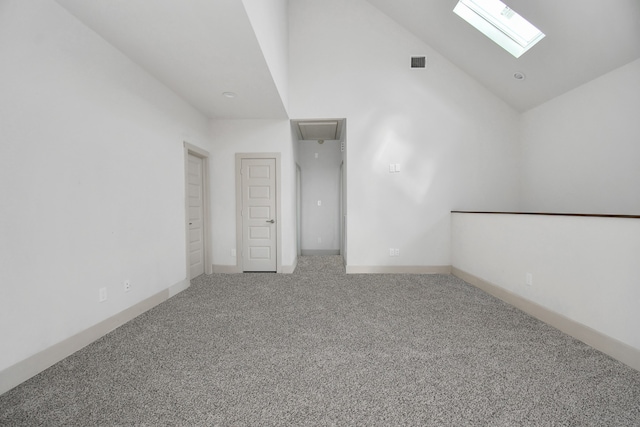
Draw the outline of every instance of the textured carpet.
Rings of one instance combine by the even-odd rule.
[[[187,290],[123,326],[0,397],[0,425],[368,425],[428,425],[449,426],[480,425],[564,425],[640,426],[640,373],[449,275],[345,275],[339,257],[303,257],[293,275],[255,274],[202,276]]]

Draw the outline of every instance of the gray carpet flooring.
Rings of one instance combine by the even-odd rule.
[[[303,257],[293,275],[255,274],[202,276],[187,290],[123,326],[0,397],[0,425],[222,425],[328,425],[519,426],[523,425],[640,426],[640,373],[504,303],[454,277],[445,275],[346,275],[338,257]]]

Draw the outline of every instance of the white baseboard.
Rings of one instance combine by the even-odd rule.
[[[303,250],[305,249],[301,250],[301,255],[304,256],[321,256],[336,255],[340,255],[340,249],[330,250]]]
[[[470,284],[494,296],[573,337],[606,354],[635,369],[640,371],[640,350],[578,322],[498,286],[459,269],[452,267],[452,274]]]
[[[170,298],[187,289],[190,285],[190,279],[186,279],[173,285],[169,288],[168,289],[168,297]]]
[[[213,273],[216,274],[235,274],[242,273],[242,271],[235,265],[215,265],[214,263],[213,268]]]
[[[283,265],[281,268],[281,273],[284,274],[292,274],[295,270],[297,266],[298,260],[297,256],[294,260],[293,265]]]
[[[5,369],[0,372],[0,394],[5,393],[25,381],[41,372],[112,331],[145,312],[165,301],[174,295],[189,287],[189,280],[184,280],[144,300],[101,322],[39,352]]]
[[[451,266],[360,266],[346,265],[346,274],[451,274]]]

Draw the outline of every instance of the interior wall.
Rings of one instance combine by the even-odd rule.
[[[526,211],[589,213],[640,214],[640,193],[637,185],[640,181],[640,121],[638,117],[640,110],[640,60],[636,60],[525,113],[522,118],[522,173],[521,206]]]
[[[0,325],[1,338],[0,371],[113,316],[154,295],[186,280],[184,164],[183,140],[199,146],[208,145],[208,120],[51,0],[8,0],[0,2],[0,142]],[[98,296],[100,287],[107,288],[107,301],[99,303]],[[122,281],[131,280],[132,290],[125,294]]]
[[[277,152],[281,153],[281,224],[278,224],[282,237],[282,264],[284,272],[292,272],[297,260],[296,237],[295,158],[293,136],[289,120],[212,120],[210,124],[212,143],[209,149],[211,156],[211,167],[210,172],[211,186],[212,238],[214,271],[220,271],[221,266],[227,272],[229,267],[236,266],[237,258],[231,254],[234,249],[238,257],[240,248],[236,248],[235,153],[268,153]]]
[[[288,67],[289,55],[288,48],[289,44],[288,23],[288,0],[242,0],[244,6],[256,36],[285,108],[288,108]]]
[[[347,186],[348,208],[347,229],[349,266],[450,266],[450,210],[460,209],[516,210],[518,205],[519,173],[519,114],[428,46],[364,0],[298,0],[290,3],[290,113],[292,117],[345,117],[348,121],[348,179]],[[427,56],[427,69],[410,69],[410,56],[422,54]],[[400,173],[389,173],[389,163],[400,164]],[[389,257],[389,248],[399,248],[400,256]]]
[[[340,141],[327,141],[319,145],[317,141],[299,141],[299,163],[302,175],[302,208],[301,240],[303,254],[326,254],[333,253],[338,254],[340,250],[340,166],[342,162],[342,153],[340,149]]]
[[[523,298],[628,345],[640,351],[640,339],[637,328],[640,323],[640,312],[637,307],[640,296],[637,278],[640,273],[638,254],[640,246],[640,221],[636,219],[533,215],[497,215],[453,214],[453,266]],[[531,284],[526,284],[527,273],[531,274]],[[634,366],[639,366],[637,357]]]

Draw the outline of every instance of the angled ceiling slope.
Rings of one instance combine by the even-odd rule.
[[[287,112],[264,57],[246,11],[241,0],[217,0],[213,1],[137,0],[118,1],[108,0],[55,0],[86,25],[209,118],[254,118],[258,119],[287,118]],[[222,92],[232,92],[238,95],[234,98],[223,97]]]
[[[455,14],[453,10],[458,0],[366,0],[421,39],[518,111],[525,111],[634,60],[640,58],[640,0],[595,1],[573,0],[501,0],[507,5],[540,29],[547,36],[530,50],[516,59]],[[525,73],[525,80],[513,79],[516,72]]]

